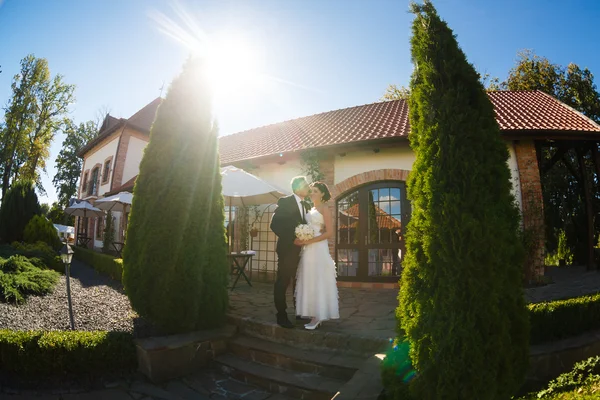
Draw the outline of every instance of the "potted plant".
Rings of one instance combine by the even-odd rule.
[[[256,227],[252,227],[249,233],[252,238],[256,238],[258,235],[258,229]]]

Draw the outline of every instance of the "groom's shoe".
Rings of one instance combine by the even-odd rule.
[[[283,316],[285,317],[278,317],[277,320],[277,324],[282,327],[288,329],[292,329],[296,326],[295,325],[291,323],[287,317],[288,316]]]

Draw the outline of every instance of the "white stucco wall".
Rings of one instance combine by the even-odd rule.
[[[149,142],[135,137],[130,137],[125,162],[122,180],[122,184],[128,181],[134,177],[139,174],[139,166],[141,162],[145,148]]]
[[[408,144],[402,144],[397,147],[381,149],[379,153],[375,153],[370,149],[348,153],[344,157],[336,156],[335,163],[334,183],[337,184],[346,179],[359,174],[366,172],[383,169],[395,169],[412,170],[413,165],[416,158],[414,153],[410,148]],[[508,164],[511,174],[512,188],[512,192],[522,212],[521,195],[521,191],[516,154],[513,141],[509,141],[507,144],[510,156]]]
[[[515,148],[514,141],[508,142],[508,146],[510,157],[508,161],[508,165],[511,173],[512,188],[512,192],[519,206],[520,211],[523,212],[522,203],[521,186],[517,161]]]
[[[291,188],[290,183],[293,178],[299,175],[304,175],[300,164],[299,160],[295,160],[291,161],[288,161],[284,164],[275,163],[263,164],[258,168],[248,171],[259,177],[277,188],[278,188],[286,193],[291,193]]]
[[[112,178],[112,172],[114,168],[115,157],[118,145],[118,135],[114,135],[112,139],[92,154],[85,157],[83,169],[84,172],[89,170],[88,181],[91,179],[92,170],[96,164],[101,164],[100,171],[100,176],[102,175],[104,167],[104,161],[113,155],[113,159],[111,163],[111,168],[108,181],[105,183],[102,182],[102,176],[100,179],[99,196],[100,196],[109,191]],[[87,197],[87,194],[81,192],[81,198]],[[80,182],[80,188],[83,183],[84,182]]]
[[[361,173],[375,170],[386,169],[398,169],[411,170],[415,159],[415,155],[407,143],[398,145],[398,147],[381,149],[379,153],[374,153],[370,147],[362,151],[347,153],[344,157],[336,156],[334,166],[335,170],[334,177],[334,183],[337,184],[346,179]]]

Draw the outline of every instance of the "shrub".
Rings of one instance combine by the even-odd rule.
[[[411,345],[410,355],[418,376],[409,384],[412,397],[419,399],[508,399],[520,388],[527,370],[529,350],[529,327],[522,285],[523,246],[519,239],[519,210],[512,195],[507,146],[501,136],[492,105],[473,66],[469,64],[447,24],[441,20],[430,0],[421,5],[413,4],[412,9],[416,16],[413,23],[411,44],[412,58],[415,65],[410,87],[410,143],[417,157],[407,185],[413,211],[407,230],[407,248],[399,297],[400,323]]]
[[[123,254],[124,266],[123,283],[133,308],[141,315],[169,332],[181,332],[218,326],[224,323],[228,301],[227,286],[227,269],[224,221],[224,208],[217,143],[217,127],[212,118],[210,93],[203,66],[193,59],[186,63],[181,75],[174,80],[164,101],[160,105],[140,167],[129,222],[126,245]]]
[[[600,379],[600,356],[595,356],[583,361],[576,363],[572,370],[572,371],[562,374],[560,376],[549,383],[547,388],[539,392],[536,397],[543,399],[548,399],[559,393],[571,391],[589,383],[594,383],[598,384]],[[589,397],[593,399],[598,397]]]
[[[111,250],[111,245],[114,241],[115,234],[114,229],[114,219],[111,211],[108,211],[106,217],[106,225],[104,230],[103,241],[103,247],[102,249],[104,253],[109,253]]]
[[[120,282],[122,281],[123,269],[123,264],[121,259],[116,259],[112,256],[96,252],[92,250],[79,247],[74,247],[74,257],[78,260],[92,267],[97,271],[114,279]]]
[[[590,330],[600,329],[600,293],[597,294],[568,299],[532,304],[528,304],[531,327],[531,343],[534,344],[575,336]]]
[[[23,240],[24,231],[26,226],[33,216],[41,214],[41,209],[32,183],[28,181],[16,181],[5,194],[0,210],[0,239],[7,243]]]
[[[0,264],[0,300],[7,302],[23,303],[28,295],[43,295],[51,292],[58,281],[59,275],[57,272],[50,270],[44,270],[34,266],[26,257],[19,255],[14,255]]]
[[[47,244],[56,250],[60,249],[62,245],[56,229],[50,221],[43,216],[39,215],[35,215],[26,226],[24,232],[24,242],[33,244],[38,242],[42,242]]]
[[[552,254],[546,256],[545,263],[546,265],[559,266],[563,260],[566,265],[572,265],[574,260],[574,256],[568,244],[566,233],[563,229],[557,230],[557,241],[558,245],[556,251]]]
[[[46,267],[64,274],[64,265],[59,255],[48,244],[43,242],[32,243],[20,243],[16,242],[11,244],[12,248],[13,254],[20,254],[30,259],[37,258],[42,260]]]
[[[59,331],[45,332],[0,330],[0,370],[30,376],[69,374],[73,373],[78,374],[99,373],[118,370],[131,370],[135,368],[137,361],[132,334],[123,332],[107,332]]]

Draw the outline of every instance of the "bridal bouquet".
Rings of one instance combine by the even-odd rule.
[[[310,225],[306,224],[301,224],[303,225],[298,225],[295,230],[296,237],[302,241],[306,241],[314,238],[314,230]]]

